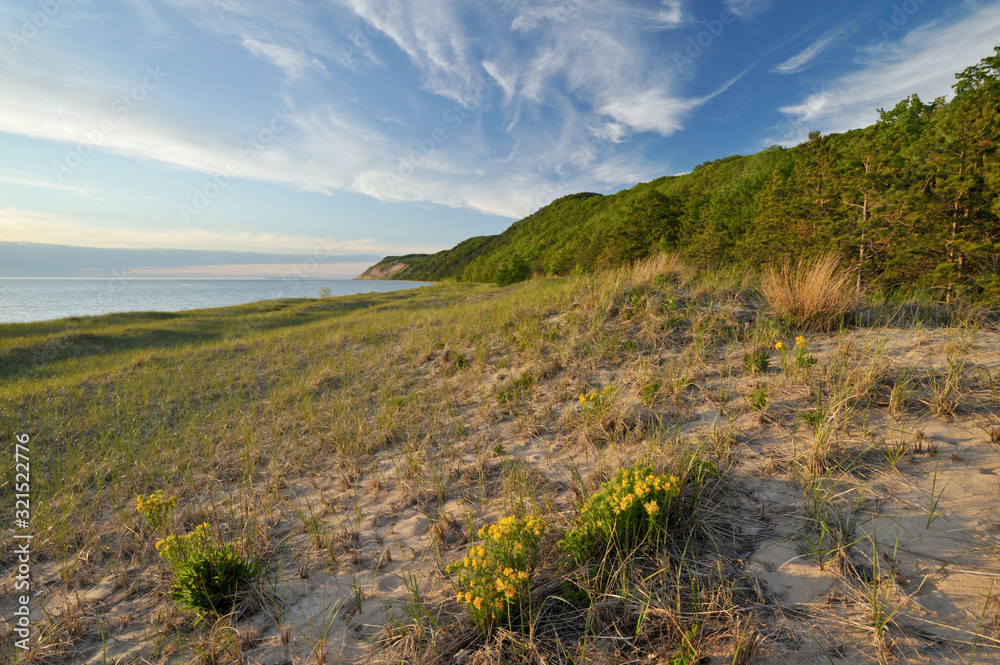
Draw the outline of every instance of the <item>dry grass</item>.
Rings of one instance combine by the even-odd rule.
[[[768,267],[761,276],[761,290],[772,312],[779,317],[788,319],[801,329],[813,331],[826,331],[832,329],[859,304],[860,296],[856,291],[854,274],[849,270],[839,269],[839,256],[829,254],[810,261],[800,259],[794,265],[787,261],[781,268]]]
[[[934,318],[898,317],[809,337],[807,351],[816,361],[784,373],[774,342],[790,342],[786,322],[761,309],[747,274],[696,272],[669,255],[581,279],[537,279],[502,290],[483,285],[448,284],[406,293],[275,303],[173,315],[125,315],[6,328],[0,343],[0,417],[11,431],[31,431],[36,569],[34,663],[102,663],[118,663],[450,663],[829,662],[970,662],[1000,655],[1000,606],[985,596],[997,573],[993,501],[1000,467],[999,338],[994,328],[953,328]],[[720,474],[704,484],[682,534],[665,552],[607,559],[603,577],[561,559],[554,543],[588,497],[619,468],[641,459],[672,474],[689,453],[711,462]],[[194,624],[173,602],[152,533],[135,513],[135,496],[161,488],[179,501],[168,528],[181,534],[205,520],[266,563],[268,571],[255,615]],[[531,590],[531,630],[479,633],[459,605],[443,568],[466,554],[480,526],[524,509],[550,524],[550,542]],[[811,293],[840,274],[832,267],[811,282],[812,264],[784,271],[788,289]],[[17,654],[4,632],[12,601],[0,594],[0,664]],[[18,562],[8,539],[0,542],[0,581],[9,586]],[[12,504],[13,466],[0,467],[0,503]],[[765,366],[746,367],[745,352],[769,353]],[[579,397],[612,387],[585,407]]]

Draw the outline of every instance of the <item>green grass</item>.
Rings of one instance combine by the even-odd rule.
[[[568,662],[637,653],[692,663],[706,655],[734,661],[762,648],[768,599],[759,595],[746,567],[758,542],[737,527],[763,516],[765,507],[746,508],[745,461],[773,453],[750,447],[770,424],[793,448],[775,467],[790,470],[774,482],[823,489],[818,477],[836,478],[836,492],[792,492],[782,520],[801,516],[800,542],[826,572],[858,546],[848,527],[865,506],[851,503],[850,519],[839,519],[833,495],[873,478],[883,483],[910,459],[881,460],[860,433],[898,409],[908,418],[934,418],[942,381],[962,407],[945,414],[987,413],[997,407],[991,369],[976,354],[974,337],[957,350],[977,372],[941,367],[925,377],[910,370],[919,360],[892,361],[880,333],[922,334],[924,322],[891,329],[895,315],[872,317],[873,336],[809,338],[809,352],[817,357],[799,380],[742,358],[746,350],[772,349],[781,334],[788,344],[799,331],[765,313],[747,275],[690,271],[671,258],[660,258],[586,277],[534,279],[505,288],[456,282],[406,291],[335,298],[286,300],[171,314],[121,314],[0,327],[0,419],[3,432],[30,434],[33,552],[59,572],[49,587],[68,596],[113,579],[119,603],[140,599],[143,610],[110,620],[115,604],[92,611],[83,606],[43,621],[47,643],[32,656],[41,663],[114,649],[121,632],[143,625],[150,662],[192,653],[242,655],[256,643],[236,616],[195,627],[175,611],[170,576],[157,557],[154,541],[208,522],[219,544],[262,566],[262,595],[252,606],[271,616],[267,640],[286,634],[289,607],[272,597],[283,582],[322,574],[355,581],[348,595],[329,599],[339,614],[313,614],[292,629],[317,656],[353,614],[371,611],[373,581],[386,567],[406,581],[406,600],[381,637],[405,662],[447,660],[464,649],[530,662]],[[479,526],[511,514],[540,516],[548,525],[518,628],[477,629],[454,597],[435,599],[431,579],[464,555]],[[576,522],[579,508],[621,469],[638,462],[688,479],[694,459],[702,472],[677,496],[677,517],[655,547],[635,547],[635,556],[613,556],[600,547],[581,565],[554,545]],[[424,558],[396,546],[393,533],[399,515],[415,508],[428,528]],[[136,498],[159,491],[178,502],[155,529],[136,510]],[[944,459],[929,486],[928,522],[950,518],[935,508],[948,486]],[[0,504],[13,505],[14,465],[0,465]],[[0,566],[7,571],[17,561],[9,547],[0,551]]]

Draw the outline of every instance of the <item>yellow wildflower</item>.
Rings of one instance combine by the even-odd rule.
[[[477,609],[481,609],[482,605],[482,600],[484,600],[480,597],[476,597],[474,601],[474,605]]]
[[[644,506],[648,514],[652,515],[658,512],[659,508],[658,504],[654,501],[650,501],[649,503]]]
[[[780,341],[775,344],[775,349],[780,351],[781,350],[785,347],[784,346],[782,342]]]
[[[797,336],[795,342],[796,340],[796,345],[800,347],[805,347],[807,343],[807,341],[805,337],[801,336]]]

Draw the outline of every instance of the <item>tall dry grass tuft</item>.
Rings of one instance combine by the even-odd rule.
[[[860,296],[856,289],[856,281],[852,270],[839,269],[839,258],[832,253],[809,261],[800,259],[793,265],[788,261],[780,268],[768,267],[761,276],[761,290],[771,310],[780,317],[787,317],[798,327],[806,330],[819,331],[829,330],[849,312],[859,304]]]
[[[649,285],[659,276],[678,282],[685,282],[693,276],[694,270],[685,261],[675,254],[660,254],[636,262],[633,266],[631,272],[632,281],[636,284]]]

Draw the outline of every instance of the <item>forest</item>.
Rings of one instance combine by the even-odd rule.
[[[387,257],[374,268],[396,267],[392,279],[494,281],[499,267],[511,262],[526,263],[534,274],[563,275],[630,263],[658,252],[673,252],[704,267],[731,265],[754,270],[766,264],[836,252],[845,267],[855,270],[859,287],[882,292],[919,291],[947,303],[958,293],[980,300],[1000,299],[1000,166],[996,144],[1000,136],[1000,48],[993,55],[957,74],[953,97],[924,102],[916,94],[879,113],[879,121],[868,127],[830,135],[810,132],[808,141],[791,148],[774,146],[752,155],[736,155],[701,164],[685,175],[663,177],[611,195],[581,193],[563,197],[514,224],[499,235],[470,238],[451,249],[433,254]]]

